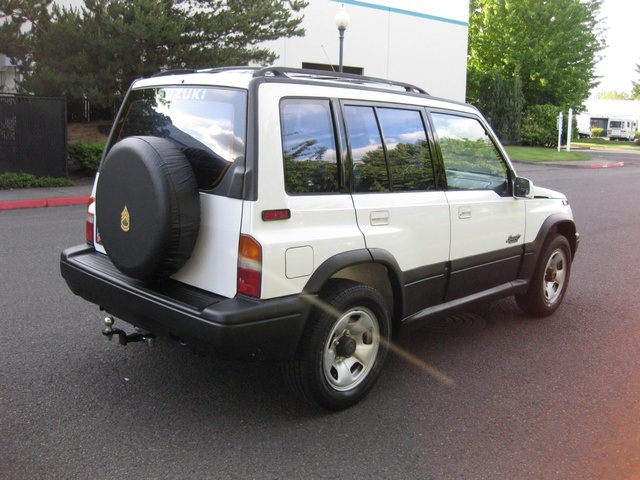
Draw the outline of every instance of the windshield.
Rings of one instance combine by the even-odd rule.
[[[132,136],[154,136],[168,139],[181,147],[183,152],[193,167],[200,189],[208,190],[214,187],[221,181],[231,164],[238,159],[243,159],[245,154],[246,122],[246,92],[232,89],[199,87],[163,87],[131,91],[115,125],[115,134],[111,141],[109,148],[122,139]]]

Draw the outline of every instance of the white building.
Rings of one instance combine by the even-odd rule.
[[[268,42],[264,45],[279,55],[274,65],[295,68],[310,66],[325,68],[337,67],[339,60],[339,38],[334,18],[343,4],[350,18],[344,37],[344,64],[347,71],[355,71],[364,75],[384,78],[414,84],[437,96],[460,101],[465,101],[469,10],[469,0],[308,0],[309,5],[303,11],[306,36]],[[84,5],[84,0],[56,0],[57,5],[78,7]]]
[[[8,94],[16,93],[16,86],[17,74],[15,65],[13,65],[10,59],[4,54],[0,53],[0,93]]]
[[[436,0],[309,0],[309,5],[305,8],[303,26],[306,31],[305,37],[282,39],[265,44],[280,56],[273,65],[296,68],[318,65],[337,68],[339,57],[339,36],[334,17],[343,5],[350,18],[344,37],[344,59],[345,71],[355,71],[364,75],[378,77],[415,84],[433,95],[460,101],[465,100],[468,36],[469,0],[449,0],[445,2]]]

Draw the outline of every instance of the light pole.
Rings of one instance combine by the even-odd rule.
[[[343,4],[341,8],[335,17],[335,22],[337,27],[339,31],[339,39],[340,43],[339,54],[339,72],[342,73],[343,71],[343,51],[344,33],[349,23],[350,19],[349,15],[345,10]]]

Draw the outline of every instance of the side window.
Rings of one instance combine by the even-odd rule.
[[[353,162],[355,192],[390,192],[390,184],[382,140],[373,107],[355,106],[346,106],[344,110]]]
[[[493,190],[501,196],[509,194],[508,169],[497,148],[482,125],[477,119],[450,114],[432,113],[433,123],[438,136],[447,177],[448,186],[450,190]]]
[[[389,167],[391,175],[393,191],[410,191],[431,190],[435,189],[435,181],[433,167],[428,142],[420,112],[413,110],[404,110],[388,108],[379,108],[377,110],[382,129],[387,152]]]
[[[346,106],[344,111],[353,160],[354,176],[354,187],[356,192],[389,192],[430,190],[435,188],[434,172],[424,125],[419,111],[395,108],[362,106]]]
[[[286,99],[281,102],[281,113],[285,191],[291,194],[335,193],[340,191],[340,180],[332,113],[329,100],[321,99]]]

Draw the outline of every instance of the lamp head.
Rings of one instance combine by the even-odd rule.
[[[345,10],[343,5],[337,14],[336,13],[335,20],[336,26],[340,29],[344,30],[348,26],[350,19],[349,15],[348,14]]]

